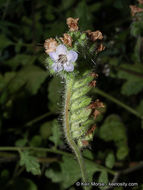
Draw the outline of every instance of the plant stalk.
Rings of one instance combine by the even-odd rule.
[[[75,142],[72,138],[70,128],[70,120],[69,122],[70,116],[70,100],[72,92],[72,88],[74,80],[72,77],[69,79],[66,78],[66,84],[65,95],[65,99],[64,116],[64,129],[67,140],[68,143],[71,148],[74,152],[78,161],[80,167],[82,179],[83,182],[87,182],[83,160],[80,150]],[[86,190],[89,188],[85,186],[84,185],[85,190]]]

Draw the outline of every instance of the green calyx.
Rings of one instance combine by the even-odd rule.
[[[87,96],[87,95],[91,88],[89,85],[89,83],[93,80],[93,76],[91,76],[91,72],[90,71],[86,71],[86,72],[79,76],[80,75],[72,76],[71,78],[69,77],[66,78],[66,92],[69,92],[65,95],[70,97],[68,101],[68,112],[69,128],[72,139],[77,143],[80,148],[84,147],[84,144],[82,144],[83,139],[84,140],[88,140],[86,141],[92,140],[92,135],[87,135],[87,132],[90,128],[94,121],[91,117],[91,114],[92,110],[88,108],[88,107],[91,102],[91,98]],[[63,111],[66,113],[66,110]]]

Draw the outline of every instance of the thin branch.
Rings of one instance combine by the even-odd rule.
[[[125,109],[139,118],[143,120],[143,115],[142,115],[134,109],[122,102],[112,96],[97,88],[93,89],[93,92],[98,94],[110,100],[120,106],[124,108]]]
[[[60,150],[54,149],[45,148],[33,147],[0,147],[0,151],[15,151],[19,152],[19,150],[23,151],[26,150],[30,150],[28,151],[32,150],[38,152],[38,151],[41,152],[39,151],[49,152],[62,155],[67,156],[74,158],[76,157],[73,154],[65,152]],[[90,160],[84,157],[84,159],[88,164],[88,162],[94,164],[95,166],[98,170],[98,171],[102,171],[104,170],[113,175],[117,174],[116,173],[116,172],[112,170],[100,165],[100,164],[95,163],[95,161]]]
[[[48,112],[44,114],[35,118],[32,120],[26,123],[25,126],[29,127],[38,122],[41,120],[45,119],[43,118],[47,118],[47,117],[52,115],[52,113]]]
[[[143,78],[143,74],[140,73],[132,70],[121,67],[117,67],[117,69],[119,69],[131,74],[137,76],[135,77]],[[115,68],[115,67],[114,66],[114,68]]]
[[[137,165],[133,167],[129,168],[128,168],[119,172],[121,176],[122,175],[126,175],[135,171],[143,168],[143,161],[142,161]]]

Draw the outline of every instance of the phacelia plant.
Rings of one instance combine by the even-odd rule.
[[[67,20],[67,24],[69,28],[69,31],[63,35],[63,37],[52,39],[54,38],[46,39],[44,45],[45,51],[48,55],[46,60],[47,68],[51,75],[58,75],[65,80],[65,94],[64,98],[63,119],[64,132],[68,143],[71,148],[74,152],[78,160],[81,170],[82,178],[85,183],[87,180],[85,175],[85,171],[81,154],[80,150],[85,147],[89,145],[89,141],[91,141],[93,137],[93,133],[95,128],[95,119],[100,113],[99,108],[104,107],[103,103],[98,100],[92,100],[92,98],[88,96],[89,91],[96,86],[96,79],[99,75],[94,72],[95,66],[95,59],[97,54],[105,48],[101,42],[103,38],[102,33],[98,31],[93,32],[89,30],[83,32],[79,31],[78,26],[78,19],[68,18]]]

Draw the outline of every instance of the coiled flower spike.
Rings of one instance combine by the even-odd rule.
[[[103,37],[101,31],[89,32],[80,32],[77,25],[79,18],[74,19],[70,17],[66,20],[69,28],[68,32],[64,34],[64,37],[57,38],[51,40],[53,41],[46,40],[44,45],[45,47],[45,51],[48,55],[46,61],[47,67],[49,71],[52,75],[58,75],[65,79],[65,91],[64,104],[63,123],[65,135],[68,143],[71,148],[75,153],[81,169],[82,178],[84,182],[87,182],[84,166],[80,150],[81,149],[89,145],[89,141],[91,141],[93,137],[93,133],[96,127],[95,124],[95,113],[97,117],[100,113],[99,108],[104,106],[100,101],[93,102],[91,97],[88,96],[89,91],[96,86],[96,79],[98,75],[93,72],[94,65],[90,60],[94,60],[98,52],[103,50],[105,48],[101,42]]]

